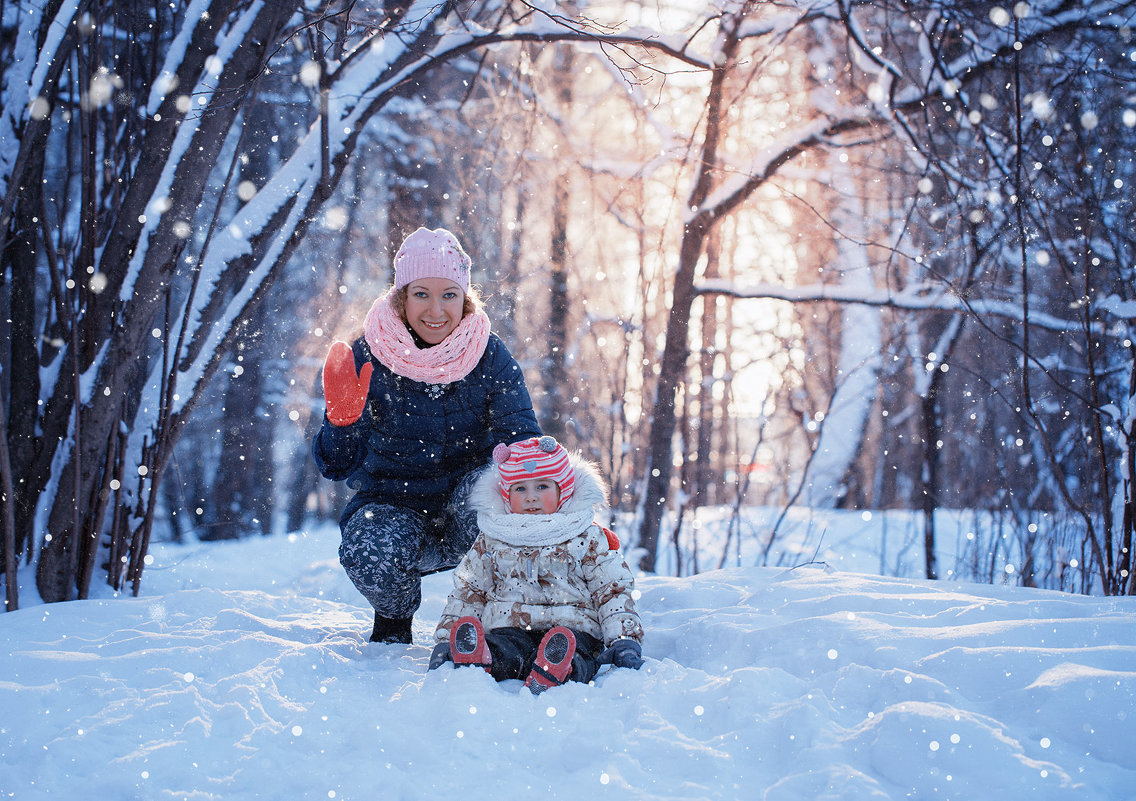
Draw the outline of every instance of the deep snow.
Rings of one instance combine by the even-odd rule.
[[[432,631],[450,585],[448,573],[428,577],[411,647],[366,643],[370,614],[336,562],[337,530],[224,543],[155,546],[140,597],[29,606],[0,618],[0,797],[19,799],[629,799],[1026,799],[1120,800],[1136,797],[1136,599],[1094,598],[1008,587],[889,578],[822,568],[729,568],[688,578],[641,577],[641,610],[647,631],[645,669],[602,672],[593,686],[567,685],[535,698],[517,682],[495,683],[479,669],[425,671]]]

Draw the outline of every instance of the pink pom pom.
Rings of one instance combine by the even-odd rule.
[[[503,443],[499,443],[493,448],[492,457],[495,462],[500,464],[507,462],[510,456],[510,451],[509,446]]]

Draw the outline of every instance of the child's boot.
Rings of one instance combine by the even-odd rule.
[[[556,626],[545,634],[540,643],[535,663],[524,683],[533,694],[539,694],[550,687],[564,684],[572,670],[572,663],[576,648],[576,638],[572,631],[564,626]]]
[[[450,633],[450,654],[455,665],[474,665],[483,666],[488,672],[492,659],[482,625],[476,617],[467,616],[458,619],[453,626]]]

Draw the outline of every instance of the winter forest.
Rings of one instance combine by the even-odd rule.
[[[0,3],[0,226],[1,232],[0,462],[5,608],[20,606],[17,570],[32,569],[43,602],[88,597],[95,582],[137,595],[154,541],[245,539],[336,520],[346,493],[316,473],[309,444],[324,411],[319,372],[331,341],[356,337],[369,304],[390,284],[393,248],[419,224],[459,232],[495,329],[522,364],[542,428],[597,463],[611,485],[620,534],[642,570],[654,572],[664,551],[676,576],[721,566],[744,539],[768,559],[780,527],[752,525],[742,509],[799,510],[908,510],[925,577],[1009,583],[1095,595],[1136,595],[1132,549],[1136,510],[1136,378],[1133,186],[1136,182],[1136,3],[1118,0],[991,2],[792,0],[785,2],[472,2],[7,0]],[[944,509],[970,516],[973,536],[948,564],[938,557]],[[726,523],[713,544],[701,541],[707,508]]]

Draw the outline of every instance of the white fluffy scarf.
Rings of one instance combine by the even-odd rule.
[[[590,509],[569,514],[562,512],[546,515],[539,515],[485,512],[478,512],[478,526],[482,533],[517,547],[536,547],[557,544],[577,536],[593,523],[595,515]]]

